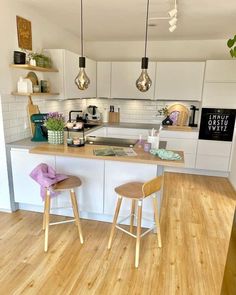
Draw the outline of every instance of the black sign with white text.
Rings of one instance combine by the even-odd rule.
[[[202,108],[201,120],[199,136],[199,139],[213,140],[224,141],[232,141],[234,130],[236,110],[232,109],[226,109],[206,108]]]

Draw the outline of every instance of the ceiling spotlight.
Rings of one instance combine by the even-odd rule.
[[[175,17],[173,18],[169,21],[170,26],[172,26],[176,25],[177,21],[177,18]]]
[[[175,31],[177,27],[178,26],[174,25],[170,27],[169,30],[171,33]]]
[[[171,18],[175,16],[176,16],[177,12],[177,9],[175,8],[170,11],[168,13]]]

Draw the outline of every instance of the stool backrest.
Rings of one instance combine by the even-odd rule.
[[[144,183],[142,187],[143,195],[144,198],[160,190],[162,186],[163,178],[163,176],[158,176],[153,179],[149,181]]]

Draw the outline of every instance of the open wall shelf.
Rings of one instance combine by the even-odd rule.
[[[58,70],[54,68],[49,68],[34,66],[27,64],[10,64],[10,67],[20,69],[30,70],[34,71],[47,72],[58,72]]]

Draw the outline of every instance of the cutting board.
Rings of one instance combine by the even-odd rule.
[[[188,108],[185,105],[181,104],[174,104],[168,107],[168,111],[170,115],[170,117],[173,121],[173,125],[181,126],[185,126],[188,125],[189,120],[189,116],[190,112]]]
[[[29,123],[31,129],[31,133],[32,137],[34,134],[34,130],[35,128],[34,123],[31,122],[31,115],[40,113],[38,105],[34,105],[32,101],[31,96],[29,96],[28,104],[27,107],[27,111],[28,115]]]

